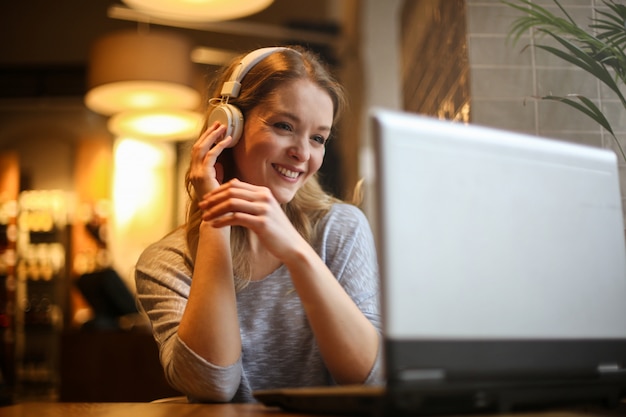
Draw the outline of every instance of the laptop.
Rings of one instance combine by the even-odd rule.
[[[334,387],[255,391],[258,401],[295,411],[391,415],[510,411],[579,404],[617,405],[626,395],[626,253],[617,157],[612,151],[496,129],[437,120],[420,115],[375,108],[371,114],[376,165],[376,211],[373,216],[380,268],[386,386],[382,387]]]

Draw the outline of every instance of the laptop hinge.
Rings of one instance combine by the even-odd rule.
[[[446,375],[444,370],[440,369],[403,369],[398,374],[398,379],[404,382],[441,382],[445,380]]]

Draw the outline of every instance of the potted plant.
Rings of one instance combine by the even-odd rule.
[[[533,46],[547,52],[582,69],[596,78],[612,91],[626,110],[626,99],[620,87],[626,85],[626,55],[624,51],[626,47],[626,6],[613,1],[602,0],[607,9],[596,8],[588,30],[581,27],[573,20],[558,0],[553,0],[563,16],[558,16],[544,7],[528,0],[501,0],[505,4],[524,13],[513,22],[510,34],[516,44],[523,34],[532,29],[555,40],[556,46],[537,44]],[[566,96],[547,95],[541,98],[567,104],[591,118],[611,134],[625,162],[626,155],[608,119],[594,102],[583,95],[573,93]]]

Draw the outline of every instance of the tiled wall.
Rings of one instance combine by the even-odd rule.
[[[561,95],[572,93],[582,94],[599,104],[612,125],[622,146],[626,146],[626,112],[617,99],[594,78],[583,71],[539,49],[526,46],[535,42],[550,45],[550,39],[538,37],[529,32],[515,44],[508,36],[513,21],[519,12],[497,0],[467,0],[467,20],[472,103],[471,107],[472,123],[502,128],[606,148],[614,148],[614,139],[592,120],[564,104],[535,98],[550,94]],[[576,22],[587,29],[593,10],[605,7],[601,0],[561,0],[560,2]],[[552,0],[535,0],[555,13],[560,13]],[[626,162],[622,161],[622,195],[626,196]]]

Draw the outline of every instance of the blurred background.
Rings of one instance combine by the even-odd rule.
[[[184,221],[186,199],[182,178],[187,167],[189,146],[197,136],[206,101],[204,86],[218,67],[235,55],[264,46],[300,44],[319,52],[348,91],[351,107],[338,126],[337,139],[330,143],[322,170],[322,184],[338,197],[348,197],[358,180],[365,179],[364,212],[372,213],[371,187],[375,178],[367,115],[374,106],[403,110],[464,123],[480,124],[612,149],[613,142],[600,127],[558,104],[537,100],[541,95],[583,92],[601,104],[614,121],[618,138],[623,141],[626,123],[621,106],[583,72],[526,46],[533,43],[536,35],[530,31],[515,45],[507,37],[517,12],[495,0],[276,0],[243,17],[230,16],[236,2],[230,2],[225,15],[182,17],[175,12],[151,14],[126,2],[112,0],[0,1],[0,305],[0,328],[2,332],[2,381],[13,399],[144,401],[172,393],[162,380],[155,347],[145,323],[133,307],[133,268],[140,251]],[[198,97],[178,110],[192,117],[190,130],[162,137],[128,133],[119,119],[125,112],[98,107],[86,99],[97,87],[120,77],[119,72],[155,71]],[[602,2],[595,0],[566,0],[567,11],[584,26]],[[156,54],[140,59],[131,47],[134,37],[162,35]],[[115,41],[114,34],[126,30],[127,39]],[[551,0],[536,0],[555,10]]]

